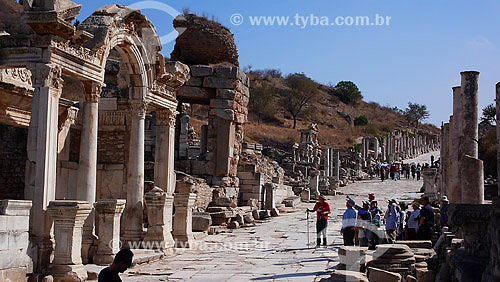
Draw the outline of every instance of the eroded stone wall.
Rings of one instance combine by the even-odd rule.
[[[25,174],[25,170],[27,158],[27,145],[28,129],[0,124],[0,199],[24,199]]]

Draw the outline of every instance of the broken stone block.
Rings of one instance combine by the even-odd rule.
[[[370,267],[368,267],[368,278],[370,282],[401,282],[402,278],[400,274],[391,272],[384,270],[376,268]]]
[[[236,213],[235,220],[235,221],[239,223],[241,225],[245,224],[244,223],[244,219],[242,215],[238,213],[237,215]]]
[[[279,210],[276,208],[274,208],[270,210],[271,214],[272,217],[276,217],[279,216]]]
[[[261,219],[265,219],[271,217],[271,214],[269,210],[259,210],[259,218]]]
[[[240,226],[240,224],[236,221],[232,221],[226,226],[230,229],[238,229]]]
[[[231,199],[227,197],[220,197],[216,199],[215,199],[214,203],[216,206],[225,207],[233,207],[234,205]]]
[[[399,241],[395,242],[398,244],[402,244],[406,245],[411,248],[420,248],[431,249],[432,247],[432,241],[428,240],[406,240],[402,241]]]
[[[330,278],[332,282],[347,282],[345,281],[354,282],[369,282],[368,278],[362,273],[354,271],[342,270],[336,270],[332,273]]]
[[[255,220],[259,220],[260,218],[260,214],[258,210],[253,210],[252,212],[252,216]]]
[[[254,221],[254,219],[252,215],[250,214],[246,214],[242,217],[244,217],[244,222],[247,223],[253,223]]]
[[[414,276],[408,275],[406,278],[405,282],[418,282],[418,281]]]
[[[190,66],[191,75],[197,77],[206,76],[210,76],[212,75],[214,70],[213,67],[206,65],[192,65],[194,66]]]
[[[192,222],[192,230],[196,232],[203,232],[208,231],[209,228],[212,224],[212,218],[210,214],[206,212],[195,212],[193,213]]]
[[[434,282],[434,272],[431,270],[425,270],[417,269],[416,272],[416,274],[418,282]]]

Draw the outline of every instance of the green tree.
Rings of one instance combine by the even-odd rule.
[[[418,123],[428,118],[429,117],[429,113],[426,106],[424,105],[408,102],[408,107],[404,110],[404,114],[403,114],[410,124],[413,122],[418,129]]]
[[[496,108],[494,104],[491,104],[482,109],[482,113],[481,122],[483,124],[487,124],[492,125],[496,124]]]
[[[250,91],[249,110],[257,115],[258,123],[260,126],[261,118],[267,118],[272,117],[276,112],[276,110],[271,103],[272,101],[274,91],[275,93],[275,88],[264,82],[261,86],[251,88]]]
[[[367,117],[363,115],[358,117],[354,119],[354,125],[357,126],[367,125],[368,123],[369,122]]]
[[[363,96],[362,96],[361,92],[356,85],[356,84],[350,81],[340,81],[333,89],[333,94],[338,97],[341,101],[347,104],[351,104],[354,105],[358,104],[360,100],[362,100]]]
[[[292,115],[293,119],[293,128],[296,129],[296,121],[299,116],[305,113],[305,110],[310,104],[314,99],[318,91],[317,84],[309,78],[302,73],[295,73],[287,76],[286,81],[291,90],[287,94],[286,96],[280,99],[280,103],[284,110]]]

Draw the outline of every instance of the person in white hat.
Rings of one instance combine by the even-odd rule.
[[[449,201],[446,195],[441,198],[440,218],[441,227],[448,226],[448,209]]]

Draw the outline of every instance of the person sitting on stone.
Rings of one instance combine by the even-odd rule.
[[[319,197],[319,201],[317,202],[312,210],[307,209],[307,213],[308,212],[316,211],[317,213],[316,232],[317,231],[317,246],[318,248],[321,244],[321,236],[323,236],[323,246],[327,246],[327,239],[326,235],[327,231],[328,215],[331,211],[329,204],[325,201],[325,197],[321,195]]]
[[[121,278],[119,277],[119,273],[122,273],[132,266],[133,256],[133,252],[129,249],[121,249],[116,255],[113,262],[110,266],[105,268],[101,270],[98,276],[98,282],[122,282]]]

